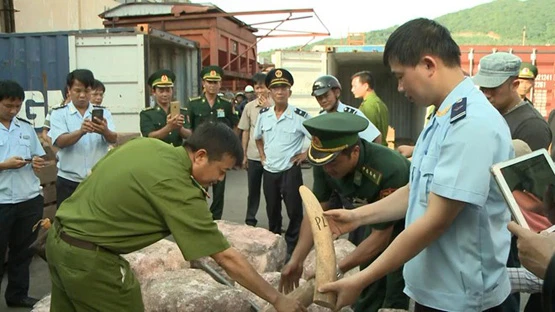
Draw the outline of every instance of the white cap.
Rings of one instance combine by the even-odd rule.
[[[250,92],[254,92],[254,88],[250,85],[247,85],[244,90],[244,92],[248,93]]]

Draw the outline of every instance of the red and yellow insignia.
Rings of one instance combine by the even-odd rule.
[[[390,195],[397,190],[394,188],[388,188],[380,191],[379,195],[379,199],[382,199]]]
[[[166,75],[162,75],[161,78],[161,82],[167,82],[168,80],[168,76]]]
[[[211,70],[213,71],[210,71],[210,76],[212,77],[216,77],[217,75],[215,70]]]
[[[279,78],[282,77],[283,74],[281,70],[276,70],[275,73],[275,77]]]
[[[313,135],[312,140],[312,146],[316,147],[317,148],[323,148],[323,146],[319,138],[318,137]]]

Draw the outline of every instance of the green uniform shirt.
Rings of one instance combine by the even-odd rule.
[[[187,118],[191,125],[191,129],[194,131],[198,126],[207,121],[219,122],[223,122],[231,128],[233,128],[238,124],[239,120],[238,114],[235,111],[233,104],[227,99],[217,96],[213,107],[210,106],[204,94],[202,96],[193,98],[190,99],[188,111],[188,118]]]
[[[399,153],[383,146],[361,140],[361,149],[358,163],[354,173],[348,175],[342,179],[335,179],[326,174],[321,166],[314,166],[314,183],[313,192],[320,202],[327,202],[334,190],[353,203],[356,207],[377,201],[389,195],[399,188],[404,186],[409,182],[410,162]],[[402,276],[402,267],[364,289],[355,304],[355,311],[375,312],[382,308],[408,308],[408,298],[403,293],[404,284]],[[392,236],[394,239],[404,228],[404,220],[370,225],[366,227],[365,238],[369,236],[373,229],[382,230],[394,224]],[[360,270],[364,269],[373,262],[374,258],[362,264]]]
[[[364,114],[376,127],[380,132],[382,136],[382,145],[387,146],[387,135],[389,123],[389,114],[388,109],[384,102],[378,97],[374,90],[362,103],[359,108]]]
[[[143,137],[148,137],[149,133],[159,130],[166,125],[167,115],[171,112],[166,113],[163,108],[161,108],[158,104],[155,106],[141,111],[140,116],[140,129]],[[174,130],[169,133],[166,137],[161,140],[174,146],[181,146],[183,143],[183,139],[180,134],[180,130]],[[186,108],[182,108],[180,113],[186,116],[182,127],[191,128],[187,120],[188,113]]]
[[[137,138],[110,152],[93,167],[92,174],[83,181],[72,196],[65,201],[58,210],[56,216],[66,233],[75,238],[91,242],[118,253],[128,253],[138,250],[172,234],[185,259],[190,260],[220,252],[231,247],[218,228],[208,208],[204,191],[192,177],[192,164],[184,147],[174,147],[159,140],[147,138]]]
[[[342,179],[334,179],[325,173],[322,166],[314,166],[314,183],[313,192],[320,202],[327,202],[334,189],[344,197],[350,199],[355,205],[355,207],[374,202],[387,196],[397,189],[409,183],[410,162],[399,153],[380,145],[371,143],[361,140],[361,149],[358,163],[354,173],[348,175]],[[393,223],[371,225],[375,228],[385,228]]]

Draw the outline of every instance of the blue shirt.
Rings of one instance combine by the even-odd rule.
[[[371,121],[358,109],[345,104],[340,101],[337,106],[337,112],[345,112],[355,114],[364,118],[370,122],[367,128],[359,133],[359,137],[369,142],[373,142],[381,133]],[[322,110],[319,114],[326,114],[328,111]],[[383,137],[382,140],[386,140]]]
[[[406,217],[407,227],[423,216],[427,208],[429,193],[467,203],[447,230],[440,237],[407,263],[404,268],[405,293],[416,301],[431,308],[448,311],[482,311],[501,304],[510,293],[510,286],[506,266],[510,245],[510,235],[506,227],[510,219],[509,211],[503,197],[490,173],[490,168],[493,164],[513,158],[514,154],[509,128],[503,118],[473,84],[471,78],[466,78],[445,99],[418,139],[413,155],[411,167],[409,205]],[[466,109],[457,104],[466,104]],[[452,107],[456,107],[453,114]]]
[[[18,156],[24,159],[28,159],[34,156],[44,156],[45,152],[32,125],[17,118],[13,118],[8,130],[3,124],[0,124],[0,159],[3,162],[12,157]],[[18,169],[9,169],[0,171],[0,204],[13,204],[22,202],[34,198],[40,194],[40,183],[30,163]]]
[[[257,120],[254,135],[255,140],[263,138],[264,142],[264,151],[266,158],[264,169],[273,173],[281,172],[290,169],[293,165],[291,158],[303,151],[304,140],[311,137],[309,133],[302,124],[305,120],[310,119],[310,115],[306,112],[288,104],[287,108],[278,119],[275,113],[275,105],[261,110]]]
[[[84,180],[92,168],[108,151],[109,144],[103,136],[97,133],[87,133],[80,138],[75,144],[60,149],[57,154],[58,160],[58,176],[74,182],[80,182]],[[69,102],[66,106],[52,110],[50,122],[51,128],[48,134],[52,139],[54,145],[60,135],[78,130],[81,126],[85,119],[92,120],[92,113],[93,105],[90,104],[83,117],[73,104]],[[112,118],[111,114],[107,109],[103,108],[103,116],[107,121],[108,130],[115,131],[115,127]]]

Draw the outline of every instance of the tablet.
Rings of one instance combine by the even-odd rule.
[[[525,155],[503,162],[496,164],[491,167],[491,171],[509,207],[514,220],[520,225],[530,230],[530,228],[521,210],[530,207],[541,204],[543,201],[544,194],[549,184],[555,184],[555,166],[548,153],[544,148]]]

